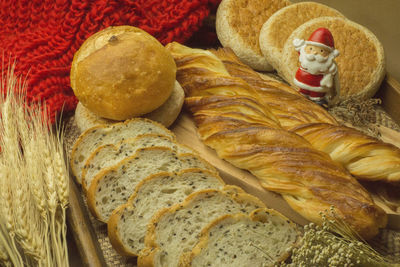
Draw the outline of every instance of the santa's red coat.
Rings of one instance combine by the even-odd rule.
[[[314,75],[309,73],[303,69],[304,68],[299,67],[295,75],[294,82],[299,88],[304,89],[309,91],[318,92],[322,93],[327,91],[329,89],[325,87],[322,87],[320,84],[324,76],[323,74]]]

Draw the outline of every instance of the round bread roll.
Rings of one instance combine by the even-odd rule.
[[[96,115],[104,118],[116,120],[124,120],[151,112],[161,106],[171,94],[174,87],[176,72],[176,65],[170,53],[153,37],[141,29],[130,26],[118,26],[107,28],[89,37],[75,54],[72,64],[70,77],[71,81],[71,86],[76,96],[83,105]]]
[[[149,113],[142,116],[143,117],[156,121],[162,124],[166,127],[169,127],[175,121],[179,114],[182,108],[184,101],[184,97],[185,97],[183,89],[177,81],[175,81],[175,85],[173,91],[171,95],[164,104],[152,112]],[[107,125],[112,124],[118,122],[118,121],[102,118],[98,116],[85,107],[80,101],[76,107],[75,114],[75,121],[81,133],[97,125]]]
[[[262,55],[259,44],[259,36],[260,30],[265,21],[274,13],[278,10],[290,4],[290,1],[286,0],[222,0],[218,8],[216,16],[216,32],[219,40],[224,47],[230,47],[240,59],[241,61],[254,69],[261,71],[269,71],[273,70],[272,66],[267,62],[266,58]]]
[[[335,49],[339,50],[340,54],[335,60],[337,62],[340,85],[340,90],[339,99],[342,100],[357,96],[363,99],[367,99],[373,96],[378,89],[385,75],[385,60],[383,47],[374,34],[366,28],[356,23],[346,19],[335,17],[320,17],[309,21],[303,24],[293,31],[284,45],[281,66],[282,71],[281,74],[287,82],[294,85],[293,79],[299,64],[299,53],[294,49],[293,40],[296,38],[307,40],[313,31],[321,27],[329,29],[333,36],[335,44]]]
[[[315,18],[325,16],[336,17],[340,17],[344,18],[344,16],[338,11],[325,5],[313,2],[303,2],[299,3],[293,4],[283,8],[274,13],[263,25],[260,32],[259,42],[262,53],[270,64],[281,74],[280,65],[281,67],[282,50],[287,39],[296,28],[308,21]]]

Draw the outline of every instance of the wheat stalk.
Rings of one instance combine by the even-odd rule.
[[[48,117],[42,110],[47,110],[45,106],[38,105],[27,107],[25,91],[26,84],[24,80],[18,78],[13,74],[14,65],[11,64],[6,75],[2,74],[0,88],[3,92],[0,97],[0,144],[1,148],[0,161],[1,170],[0,175],[0,198],[4,204],[1,208],[3,218],[0,222],[0,227],[6,231],[0,231],[0,262],[5,265],[13,264],[15,266],[69,266],[66,239],[66,209],[68,205],[68,168],[65,163],[63,145],[61,137],[62,129],[58,126],[53,133]]]

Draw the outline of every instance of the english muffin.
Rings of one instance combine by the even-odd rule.
[[[261,71],[270,71],[273,69],[261,52],[259,44],[259,36],[260,30],[265,21],[269,19],[270,16],[280,9],[290,4],[289,0],[222,0],[218,8],[216,16],[216,31],[219,40],[224,47],[230,47],[243,62],[254,69]]]
[[[337,63],[340,83],[340,99],[343,100],[351,97],[358,96],[364,99],[372,97],[378,89],[385,75],[385,60],[383,47],[375,35],[368,29],[356,23],[346,19],[337,17],[319,17],[311,20],[303,24],[293,31],[285,43],[282,54],[281,69],[281,74],[290,84],[294,85],[293,79],[299,65],[298,61],[299,57],[298,53],[294,47],[293,42],[295,38],[307,40],[313,31],[321,27],[329,29],[333,36],[336,48],[341,54],[335,59]]]
[[[266,58],[269,64],[280,73],[281,60],[282,56],[282,50],[285,43],[288,38],[295,29],[304,23],[312,19],[323,16],[338,17],[344,18],[344,16],[338,11],[325,5],[313,2],[303,2],[299,3],[293,4],[279,10],[272,15],[263,25],[260,32],[259,42],[262,53]]]

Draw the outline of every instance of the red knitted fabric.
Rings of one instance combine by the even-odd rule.
[[[74,53],[90,35],[109,26],[128,25],[140,27],[158,39],[161,43],[166,44],[172,41],[185,42],[201,25],[204,18],[209,14],[209,10],[218,4],[220,0],[77,0],[0,0],[0,47],[7,58],[10,54],[17,59],[15,73],[27,78],[28,86],[27,91],[28,103],[45,100],[52,119],[63,109],[69,111],[75,108],[77,101],[70,87],[69,74]],[[6,71],[7,66],[3,66],[2,72]]]

